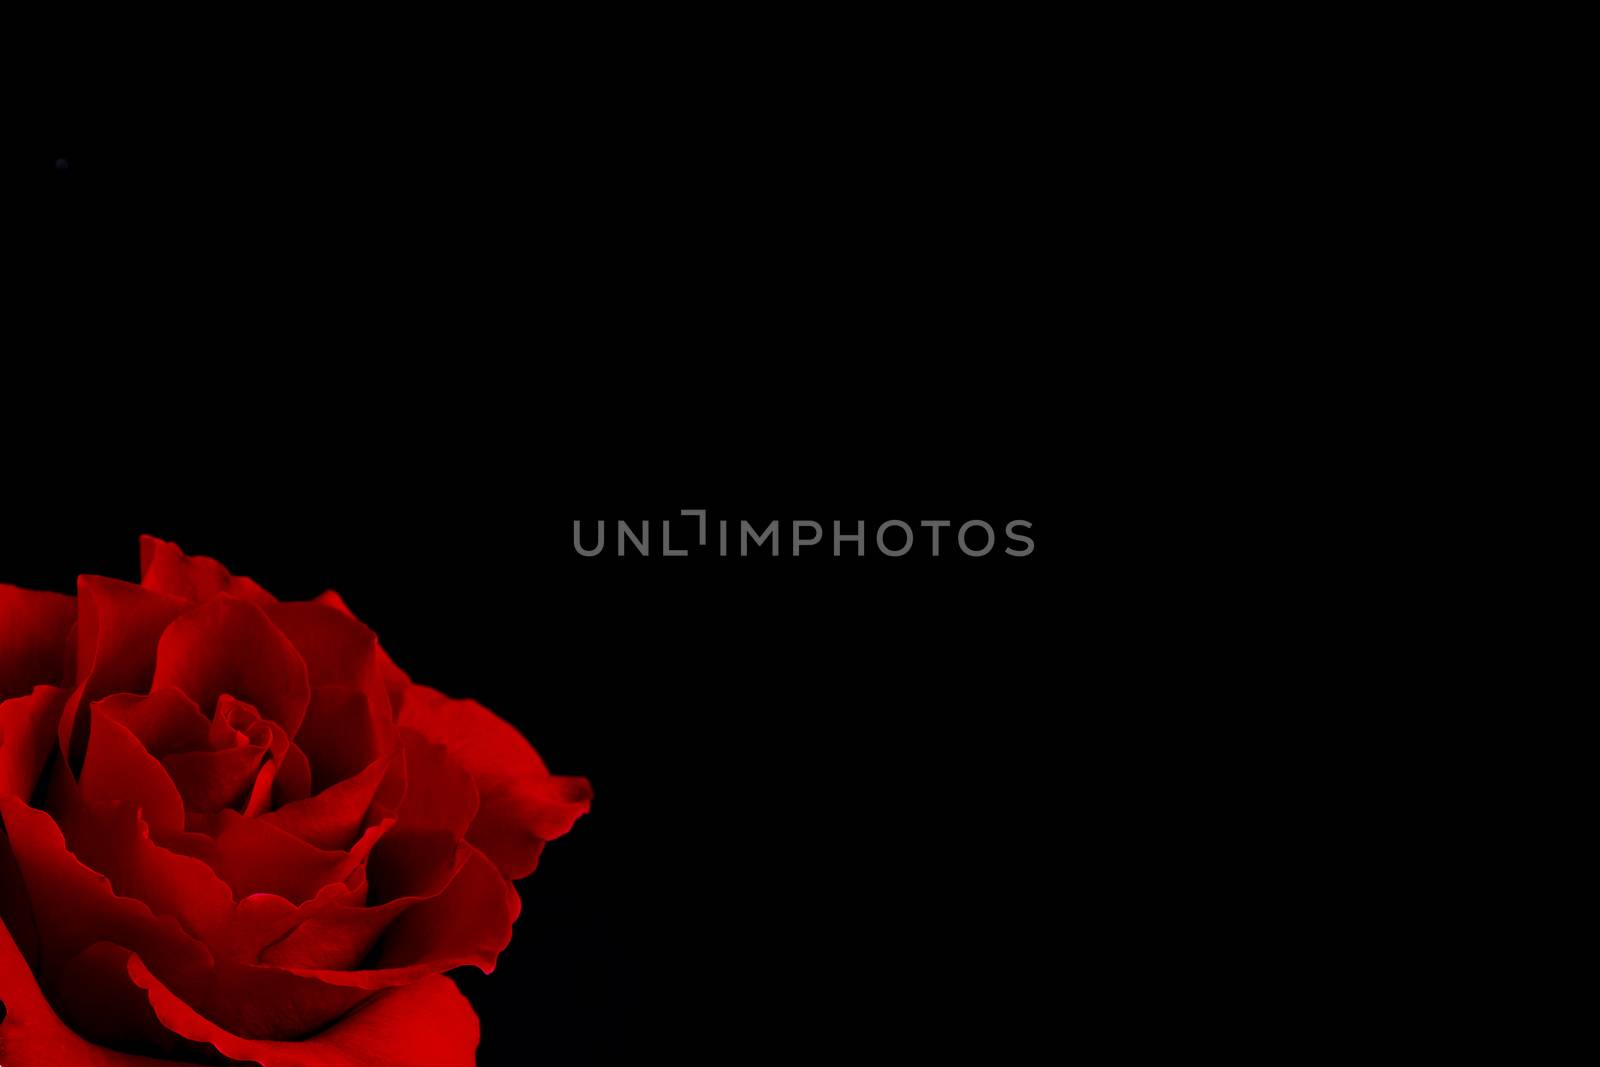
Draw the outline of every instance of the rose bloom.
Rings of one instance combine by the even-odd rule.
[[[475,1062],[477,1018],[445,971],[470,964],[488,973],[509,941],[521,904],[511,881],[532,873],[545,843],[565,833],[590,806],[591,789],[583,778],[553,776],[518,731],[483,707],[412,683],[332,591],[308,602],[281,602],[251,580],[153,537],[142,539],[140,584],[83,575],[75,597],[0,585],[0,1066],[15,1067],[245,1062],[274,1067],[451,1067]]]

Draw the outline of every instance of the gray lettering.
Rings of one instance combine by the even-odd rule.
[[[910,551],[914,540],[914,532],[908,524],[900,520],[889,520],[879,526],[876,536],[879,551],[888,556],[895,557],[903,556]],[[891,526],[895,526],[905,531],[906,539],[904,546],[898,551],[890,551],[884,542],[884,530]]]
[[[662,540],[663,544],[663,556],[676,556],[680,557],[688,555],[688,551],[683,549],[673,550],[670,544],[670,520],[663,520],[663,536]]]
[[[1021,557],[1029,555],[1034,551],[1034,542],[1032,538],[1014,533],[1014,528],[1019,527],[1031,530],[1031,522],[1023,520],[1013,520],[1007,524],[1006,531],[1009,538],[1020,543],[1025,543],[1027,547],[1021,551],[1010,548],[1005,550],[1008,555]]]
[[[817,544],[822,540],[823,530],[820,524],[810,520],[795,520],[792,525],[793,532],[792,537],[793,544],[792,555],[799,556],[801,547]],[[800,536],[800,530],[802,526],[807,526],[815,531],[815,536],[807,540],[802,540]]]
[[[574,547],[579,554],[588,557],[596,556],[604,549],[605,539],[605,523],[601,521],[597,523],[598,533],[598,544],[591,550],[587,550],[582,546],[580,536],[581,520],[574,520],[573,525],[574,530],[573,537]]]
[[[852,535],[846,535],[841,533],[841,523],[837,520],[833,520],[833,556],[841,556],[841,542],[846,541],[852,541],[856,544],[858,556],[865,556],[864,532],[865,526],[864,521],[857,521],[857,532]]]
[[[695,515],[699,517],[699,524],[700,532],[699,543],[703,548],[707,543],[707,512],[703,509],[682,509],[679,514],[684,516]]]
[[[642,541],[624,521],[618,519],[617,523],[618,537],[618,556],[626,555],[626,543],[631,540],[636,549],[646,556],[649,556],[649,521],[645,520],[641,523],[643,534]]]
[[[995,531],[988,523],[982,520],[972,520],[961,526],[958,532],[958,541],[963,552],[969,556],[982,556],[988,554],[995,545]],[[966,532],[974,526],[981,526],[987,534],[987,543],[982,551],[973,551],[966,544]]]
[[[772,554],[775,558],[779,553],[778,520],[773,520],[765,529],[762,535],[754,538],[754,543],[759,547],[770,539],[772,546]],[[754,528],[747,521],[741,520],[741,556],[748,556],[751,536],[754,532]]]

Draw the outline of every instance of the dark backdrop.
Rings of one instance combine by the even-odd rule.
[[[1022,65],[994,83],[1004,106],[987,106],[959,81],[881,79],[855,92],[835,70],[758,85],[761,54],[736,78],[602,62],[575,79],[414,107],[403,93],[355,115],[325,111],[317,99],[208,106],[197,94],[157,121],[111,94],[69,108],[27,159],[31,268],[18,277],[29,369],[67,369],[66,382],[44,386],[0,371],[8,440],[0,503],[0,581],[67,590],[80,571],[135,578],[139,532],[171,539],[293,598],[335,587],[417,681],[481,701],[522,728],[555,771],[591,777],[595,808],[520,887],[526,907],[496,975],[457,975],[483,1019],[483,1065],[613,1063],[666,1055],[747,1063],[932,1054],[998,1063],[1036,1054],[1038,1026],[1065,1027],[1086,1011],[1068,961],[1087,924],[1073,886],[1107,808],[1103,727],[1064,696],[1088,655],[1066,621],[1088,574],[1067,515],[1107,453],[1139,445],[1083,428],[1113,402],[1094,387],[1107,360],[1062,340],[1115,268],[1071,269],[1065,194]],[[799,558],[580,559],[571,548],[571,521],[667,519],[697,506],[735,522],[866,520],[1031,520],[1032,557],[944,555],[834,559],[822,545]]]

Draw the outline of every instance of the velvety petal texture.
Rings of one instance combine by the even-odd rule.
[[[480,808],[466,835],[498,864],[508,878],[523,878],[534,870],[544,843],[565,834],[589,808],[593,793],[586,779],[551,775],[534,749],[514,727],[474,701],[453,700],[430,688],[413,685],[406,690],[398,723],[443,746],[474,779],[480,798]]]
[[[62,1023],[39,987],[31,968],[5,926],[0,923],[0,1001],[6,1006],[6,1018],[0,1025],[0,1063],[15,1067],[151,1067],[166,1061],[112,1051],[91,1043]]]
[[[474,1063],[479,1021],[445,972],[466,965],[492,972],[522,907],[512,881],[533,871],[547,842],[569,831],[591,802],[587,780],[551,774],[522,733],[481,705],[414,684],[337,594],[288,603],[210,559],[149,536],[140,541],[140,583],[83,575],[73,597],[0,584],[0,920],[0,1065],[126,1067],[151,1063],[235,1061],[273,1067],[461,1067]]]
[[[67,635],[76,620],[77,607],[73,597],[22,589],[0,583],[0,700],[28,694],[38,685],[55,685],[62,680]]]

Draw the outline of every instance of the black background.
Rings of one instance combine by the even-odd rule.
[[[553,770],[591,778],[595,807],[520,886],[526,908],[496,975],[457,974],[484,1023],[480,1063],[613,1064],[666,1053],[737,1062],[933,1053],[1007,1059],[1084,1009],[1065,962],[1085,934],[1072,886],[1107,808],[1102,726],[1064,706],[1085,634],[1067,632],[1076,587],[1070,509],[1106,442],[1081,433],[1097,365],[1062,351],[1061,332],[1094,280],[1069,273],[1060,177],[1023,68],[996,89],[891,79],[865,95],[703,78],[617,80],[597,73],[564,105],[408,108],[398,97],[357,119],[281,120],[273,109],[198,108],[157,126],[130,126],[120,104],[69,107],[27,160],[31,366],[74,370],[71,383],[41,387],[8,370],[0,392],[11,420],[0,525],[0,581],[69,591],[78,572],[136,579],[138,533],[167,537],[293,598],[335,587],[417,681],[481,701],[522,728]],[[1002,536],[990,557],[965,558],[947,529],[942,556],[833,558],[824,543],[799,557],[581,558],[572,550],[572,520],[664,520],[703,506],[714,520],[878,522],[987,519]],[[1006,521],[1030,520],[1034,555],[1004,556]]]

